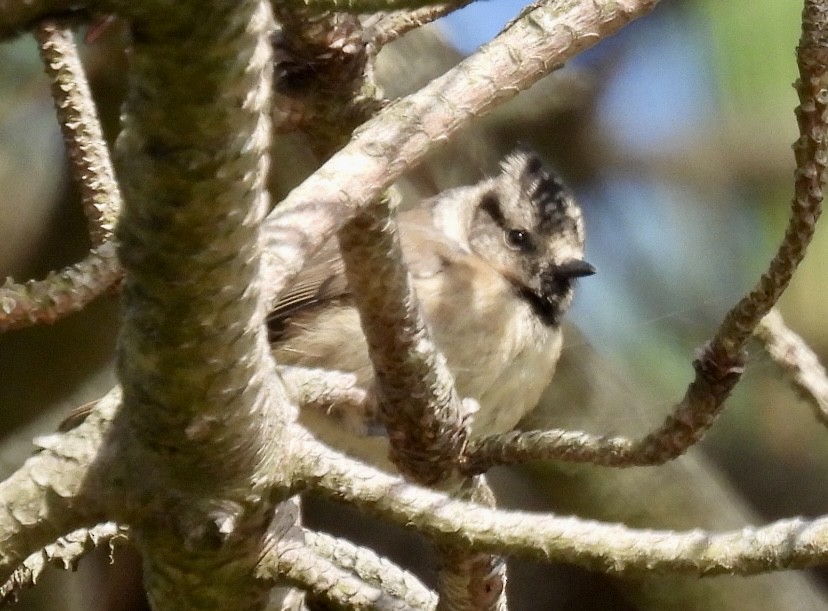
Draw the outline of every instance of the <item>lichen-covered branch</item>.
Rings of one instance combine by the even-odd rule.
[[[109,154],[83,68],[70,29],[55,22],[49,22],[40,25],[34,30],[46,71],[51,81],[51,91],[67,150],[73,175],[79,186],[83,208],[87,218],[92,245],[96,247],[112,239],[115,224],[121,205],[120,196]]]
[[[259,566],[259,575],[298,587],[313,597],[321,599],[336,609],[374,611],[409,611],[434,609],[436,601],[434,596],[411,575],[370,551],[342,540],[297,528],[294,536],[284,535],[274,538],[264,554]]]
[[[42,574],[48,566],[74,570],[81,558],[91,551],[105,544],[109,546],[111,558],[116,546],[125,544],[128,539],[128,529],[110,522],[98,525],[90,529],[81,529],[68,534],[26,558],[5,583],[0,586],[0,604],[16,601],[21,590],[35,585]]]
[[[332,452],[320,444],[307,443],[299,472],[302,483],[315,490],[422,533],[442,543],[466,546],[475,550],[514,555],[549,562],[563,562],[606,573],[630,575],[671,573],[704,576],[723,574],[748,575],[788,568],[803,568],[828,562],[828,516],[813,520],[795,519],[781,520],[762,527],[747,527],[725,532],[643,530],[578,518],[514,511],[495,510],[479,505],[448,499],[442,494],[410,484]]]
[[[395,222],[390,215],[389,202],[385,201],[346,224],[338,236],[347,275],[360,315],[374,369],[375,381],[374,389],[381,415],[391,442],[390,457],[400,471],[420,483],[435,484],[450,478],[465,445],[467,433],[460,400],[454,389],[454,380],[443,357],[429,336],[422,310],[414,292],[411,278],[404,264]]]
[[[799,335],[787,327],[780,313],[774,309],[769,312],[760,322],[755,331],[756,337],[761,341],[766,352],[783,370],[792,384],[813,408],[816,416],[822,423],[828,425],[828,376],[818,357]]]
[[[269,594],[266,584],[251,578],[277,499],[272,486],[291,476],[283,458],[288,445],[282,435],[293,410],[271,358],[264,322],[266,310],[259,273],[259,225],[268,208],[266,187],[271,131],[272,58],[270,36],[274,27],[269,3],[263,0],[157,1],[113,1],[106,4],[129,22],[132,32],[129,79],[115,159],[125,204],[116,231],[124,274],[117,371],[123,394],[123,409],[112,429],[111,459],[103,485],[115,519],[129,526],[143,558],[148,596],[154,609],[260,609]]]
[[[418,578],[367,548],[357,546],[346,540],[310,530],[303,530],[304,542],[314,553],[328,559],[341,569],[350,572],[364,582],[373,585],[405,602],[413,609],[434,609],[437,603],[435,594],[422,584]]]
[[[372,204],[389,185],[433,148],[435,143],[444,141],[474,118],[479,117],[512,97],[580,52],[613,33],[631,20],[647,13],[657,4],[657,0],[596,1],[586,3],[572,3],[564,7],[551,2],[530,8],[487,46],[417,92],[390,105],[361,127],[350,142],[288,196],[269,216],[264,227],[266,233],[265,274],[272,301],[295,277],[307,256],[314,252],[360,210]]]
[[[106,519],[103,506],[99,502],[97,481],[91,471],[103,442],[106,429],[114,417],[120,404],[120,392],[116,388],[98,402],[95,410],[82,425],[65,434],[58,434],[34,440],[42,450],[27,460],[22,467],[0,485],[0,580],[5,581],[23,560],[70,532],[79,528],[93,525]]]
[[[49,273],[45,279],[18,284],[8,277],[0,288],[0,332],[41,324],[51,324],[70,314],[80,311],[90,302],[110,289],[121,278],[121,270],[118,262],[115,244],[108,242],[95,249],[82,261],[56,272]]]

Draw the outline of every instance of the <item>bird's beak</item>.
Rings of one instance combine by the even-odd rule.
[[[592,275],[596,273],[596,268],[592,265],[584,260],[578,259],[572,259],[563,262],[555,266],[555,277],[563,279],[573,279]]]

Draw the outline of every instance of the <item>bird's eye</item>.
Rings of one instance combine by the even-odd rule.
[[[522,229],[512,229],[505,232],[504,236],[506,244],[509,248],[526,252],[532,250],[533,246],[532,237],[529,231]]]

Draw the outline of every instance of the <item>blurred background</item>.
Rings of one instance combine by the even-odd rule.
[[[497,161],[520,141],[534,147],[567,177],[584,206],[588,231],[587,258],[600,272],[579,285],[563,364],[542,405],[523,425],[566,427],[639,436],[663,419],[691,381],[694,350],[710,337],[727,309],[757,280],[782,236],[792,192],[796,65],[793,52],[799,36],[800,3],[771,0],[666,0],[654,11],[474,125],[409,175],[401,186],[410,200],[496,172]],[[827,512],[828,488],[821,476],[828,465],[828,435],[758,347],[753,345],[748,370],[715,427],[697,449],[666,467],[614,471],[550,463],[492,473],[504,506],[549,510],[655,528],[733,528],[796,515],[813,516]],[[33,40],[26,38],[0,48],[0,275],[28,280],[81,259],[89,246],[75,190],[66,172],[63,149]],[[102,395],[111,384],[118,300],[105,296],[83,312],[54,325],[0,335],[0,466],[9,474],[32,451],[31,437],[49,432],[71,407]],[[532,594],[514,599],[512,609],[828,609],[825,570],[750,578],[660,578],[613,580],[569,568],[516,563],[510,588]],[[389,96],[405,95],[489,40],[523,7],[519,1],[495,0],[476,4],[383,50],[379,74]],[[102,560],[81,562],[81,578],[50,571],[43,586],[24,594],[18,609],[136,609],[134,558],[119,550],[112,570]],[[825,359],[828,355],[828,328],[822,320],[828,241],[820,230],[802,267],[780,305],[786,320]],[[126,67],[123,29],[115,27],[83,52],[108,135],[114,138]],[[312,169],[296,139],[283,138],[275,149],[273,188],[276,201]],[[308,519],[391,548],[392,537],[361,525],[353,514],[311,500]],[[404,538],[403,548],[386,551],[416,565],[428,551]]]

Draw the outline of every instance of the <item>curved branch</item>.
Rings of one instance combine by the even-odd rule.
[[[45,279],[18,284],[8,277],[0,288],[0,332],[41,324],[51,324],[70,314],[80,311],[90,302],[107,291],[121,279],[122,273],[116,254],[116,247],[112,242],[108,242],[95,249],[82,261],[57,272],[50,273]]]
[[[820,1],[806,0],[802,20],[802,33],[797,52],[797,60],[800,76],[795,85],[800,101],[796,111],[801,136],[793,146],[796,159],[795,192],[791,207],[791,217],[783,240],[769,266],[755,287],[728,312],[710,345],[711,351],[721,363],[741,365],[743,347],[760,321],[773,307],[787,287],[811,240],[822,209],[823,190],[828,162],[828,129],[826,125],[828,106],[828,16]]]

